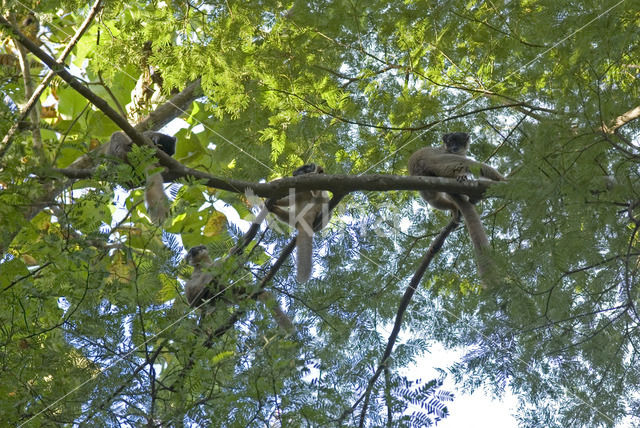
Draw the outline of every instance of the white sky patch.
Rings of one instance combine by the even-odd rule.
[[[413,222],[406,218],[402,218],[399,223],[399,227],[400,229],[403,233],[407,233],[411,226],[413,226]]]
[[[441,389],[455,393],[455,397],[452,402],[446,403],[450,415],[438,423],[439,428],[477,427],[514,428],[519,427],[517,419],[513,416],[518,408],[518,399],[507,389],[501,399],[493,397],[482,389],[477,390],[470,394],[464,392],[454,381],[451,376],[447,376]],[[434,342],[426,353],[409,366],[400,370],[401,374],[412,380],[420,378],[424,382],[440,377],[440,372],[435,368],[445,369],[461,359],[464,353],[463,349],[447,349],[440,343]]]
[[[174,136],[180,129],[189,129],[189,123],[179,118],[174,119],[158,131],[167,134]],[[195,133],[202,132],[205,128],[200,124],[193,128],[191,132]],[[200,130],[196,131],[197,127]]]

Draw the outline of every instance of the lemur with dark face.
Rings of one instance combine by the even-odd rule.
[[[207,248],[203,245],[190,248],[185,259],[187,263],[194,267],[191,277],[185,284],[185,295],[188,303],[191,307],[201,309],[206,312],[213,309],[217,301],[222,298],[226,290],[220,285],[218,277],[215,276],[215,269],[220,265],[211,260]],[[289,318],[280,307],[274,295],[266,290],[262,290],[256,294],[250,294],[244,287],[238,288],[231,288],[231,294],[239,299],[246,298],[250,296],[254,297],[264,303],[270,310],[277,324],[287,333],[294,333],[295,327]]]
[[[131,139],[122,131],[117,131],[111,135],[109,143],[101,149],[106,155],[116,157],[123,161],[127,162],[127,155],[131,150],[133,143]],[[146,131],[141,134],[151,140],[153,144],[159,148],[170,156],[175,154],[176,141],[177,141],[175,137],[154,131]]]
[[[168,216],[169,210],[169,202],[164,190],[164,182],[160,172],[156,172],[147,175],[147,179],[144,196],[148,215],[155,224],[160,225],[165,221]],[[101,152],[108,156],[116,158],[124,162],[128,162],[128,154],[131,150],[133,143],[131,139],[122,131],[117,131],[111,135],[110,142],[102,147]],[[175,153],[176,138],[159,132],[151,131],[146,131],[142,134],[151,140],[155,146],[171,156]]]
[[[444,146],[435,148],[427,147],[420,149],[413,153],[409,159],[408,167],[410,175],[456,178],[459,182],[467,180],[472,171],[479,171],[481,176],[496,181],[504,181],[505,179],[497,170],[485,164],[466,157],[470,139],[468,134],[463,132],[445,134],[442,139]],[[419,193],[433,207],[441,210],[460,211],[465,221],[474,249],[479,276],[483,279],[486,288],[493,279],[489,277],[494,274],[493,263],[488,255],[490,244],[481,222],[480,217],[473,206],[478,200],[471,200],[465,195],[453,194],[437,191],[423,190]]]
[[[298,233],[296,239],[297,257],[296,276],[298,282],[305,282],[310,278],[312,270],[313,240],[314,231],[313,225],[317,215],[322,214],[322,228],[328,223],[329,218],[328,207],[329,197],[327,192],[322,190],[312,190],[310,191],[294,191],[288,196],[278,200],[269,208],[281,220],[296,228]],[[308,174],[323,174],[325,170],[320,166],[312,163],[301,166],[291,174],[297,176]]]

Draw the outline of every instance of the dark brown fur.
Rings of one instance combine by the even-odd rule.
[[[469,141],[469,134],[459,132],[443,135],[443,147],[434,148],[428,147],[420,149],[411,155],[408,168],[410,175],[444,177],[455,178],[460,181],[467,180],[472,171],[480,171],[481,176],[496,181],[504,181],[505,179],[497,170],[485,164],[466,157]],[[438,191],[424,190],[419,193],[433,207],[441,210],[460,211],[465,221],[474,249],[479,276],[483,279],[485,286],[493,282],[495,269],[489,255],[490,244],[481,222],[480,217],[473,206],[476,201],[470,201],[466,195],[456,195]]]

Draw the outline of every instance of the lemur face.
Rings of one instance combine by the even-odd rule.
[[[208,256],[208,251],[205,245],[200,245],[191,248],[188,252],[185,258],[186,262],[192,266],[195,266],[201,262]]]
[[[469,134],[462,132],[452,133],[444,134],[442,138],[446,151],[453,154],[465,154],[468,148],[469,144]]]

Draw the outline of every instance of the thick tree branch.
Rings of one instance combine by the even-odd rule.
[[[356,191],[426,190],[431,190],[468,195],[480,199],[489,187],[504,185],[504,183],[486,179],[470,180],[460,182],[453,178],[383,175],[378,174],[353,176],[349,175],[311,174],[294,177],[287,177],[275,180],[268,183],[258,183],[240,180],[219,178],[204,172],[191,169],[180,171],[166,171],[163,175],[165,181],[173,181],[179,178],[192,178],[204,180],[204,184],[210,187],[237,193],[244,193],[248,188],[258,196],[268,198],[278,198],[286,195],[289,189],[303,190],[327,190],[337,194],[346,194]],[[71,179],[86,179],[94,176],[94,171],[90,169],[50,169],[51,173],[61,174]]]
[[[640,118],[640,106],[637,106],[632,109],[615,118],[608,126],[604,124],[602,126],[604,132],[610,134],[614,133],[618,129],[628,123],[636,119]]]
[[[202,95],[202,91],[199,78],[189,84],[179,93],[175,95],[158,107],[134,127],[139,133],[148,130],[158,130],[187,111],[190,104],[196,99]],[[102,145],[83,155],[78,158],[71,164],[69,168],[74,169],[82,169],[92,167],[95,159],[94,153],[99,151],[104,144],[108,144],[108,141]],[[74,177],[68,175],[70,179]]]
[[[23,108],[14,124],[3,138],[0,144],[0,159],[3,157],[10,146],[13,137],[18,130],[20,125],[25,119],[36,104],[42,94],[56,73],[51,69],[33,93],[27,103]],[[87,29],[95,16],[101,8],[101,0],[96,0],[88,15],[84,21],[56,61],[60,63],[64,62],[81,37]],[[37,122],[31,125],[37,125]]]
[[[163,127],[176,118],[186,113],[192,103],[198,98],[203,96],[201,85],[201,79],[199,78],[190,83],[181,91],[177,94],[173,96],[166,102],[159,106],[146,117],[141,120],[134,128],[139,131],[157,130]]]

